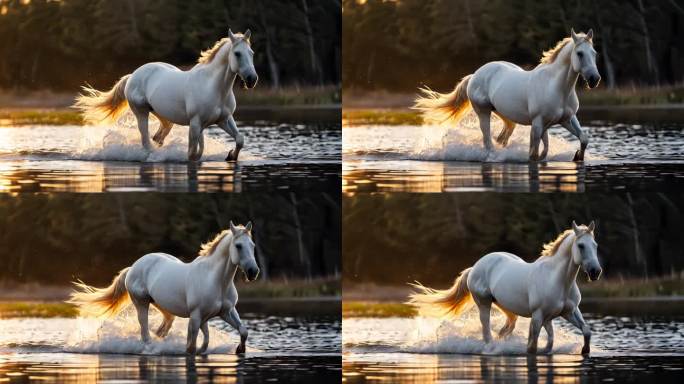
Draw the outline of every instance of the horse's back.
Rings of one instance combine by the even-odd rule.
[[[491,108],[505,117],[519,124],[530,124],[527,100],[528,85],[531,73],[512,63],[503,61],[496,61],[485,64],[476,71],[470,81],[468,88],[468,97],[474,105]]]
[[[526,262],[516,255],[505,252],[494,252],[484,256],[474,264],[468,279],[468,285],[472,293],[491,297],[494,302],[510,311],[526,316],[529,310],[527,291],[528,287],[528,277],[533,265]]]

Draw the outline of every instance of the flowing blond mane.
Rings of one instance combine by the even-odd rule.
[[[550,64],[554,62],[557,58],[562,50],[567,44],[572,42],[572,37],[566,37],[558,42],[554,47],[550,49],[543,52],[542,57],[540,61],[540,65],[543,64]],[[577,36],[583,40],[591,43],[591,39],[587,39],[586,34],[582,33],[578,33]]]
[[[208,49],[201,52],[197,62],[200,64],[206,64],[212,62],[212,61],[220,50],[225,44],[231,44],[230,37],[224,37],[216,42],[212,47]],[[249,40],[244,38],[243,34],[239,33],[235,34],[235,36],[237,39],[235,44],[239,43],[240,41],[244,41],[250,44]]]
[[[223,238],[232,234],[230,229],[226,229],[221,232],[213,238],[213,239],[206,243],[202,244],[199,252],[199,256],[208,256],[214,253],[214,252],[220,243]]]
[[[567,237],[574,233],[573,229],[567,229],[558,235],[556,239],[543,245],[543,249],[541,253],[541,257],[549,257],[555,255],[563,242]],[[587,226],[582,225],[578,227],[582,232],[582,234],[590,232]]]

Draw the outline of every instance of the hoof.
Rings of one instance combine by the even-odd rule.
[[[578,149],[575,154],[573,160],[573,162],[581,162],[585,159],[583,159],[583,155]]]
[[[245,353],[246,348],[244,344],[239,344],[235,351],[235,354],[240,355]]]
[[[237,155],[235,155],[235,151],[231,149],[228,154],[225,160],[228,161],[236,161],[237,159]]]

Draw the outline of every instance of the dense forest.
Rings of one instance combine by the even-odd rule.
[[[67,0],[0,0],[0,88],[23,89],[49,88],[56,90],[74,90],[85,82],[101,87],[110,86],[113,81],[144,63],[152,61],[163,61],[184,67],[193,66],[201,50],[206,49],[227,34],[229,27],[235,32],[251,29],[255,66],[262,82],[273,87],[330,84],[340,84],[341,49],[340,45],[341,7],[338,0],[261,0],[245,1],[223,0]]]
[[[250,219],[253,223],[253,235],[256,245],[256,256],[261,269],[260,279],[308,278],[337,276],[340,270],[340,242],[339,197],[322,194],[299,195],[291,193],[261,195],[255,194],[170,194],[142,193],[110,194],[62,194],[47,195],[21,194],[17,196],[0,196],[0,281],[65,284],[77,277],[97,285],[108,282],[113,274],[145,254],[152,252],[167,252],[188,261],[196,258],[201,244],[211,239],[222,230],[228,228],[230,220],[244,224]]]
[[[684,197],[680,194],[650,193],[642,194],[512,194],[488,193],[406,194],[360,195],[343,199],[343,280],[353,282],[372,282],[380,284],[402,284],[416,280],[428,283],[450,283],[458,272],[470,266],[483,255],[495,251],[508,251],[531,262],[539,256],[544,243],[551,241],[562,231],[569,228],[573,220],[587,225],[593,219],[598,223],[595,233],[600,258],[606,278],[618,279],[624,277],[642,278],[680,274],[684,269],[684,238],[681,230],[684,226]]]
[[[504,0],[401,0],[395,1],[373,0],[343,0],[343,81],[345,87],[413,91],[420,83],[440,88],[452,87],[456,81],[488,61],[505,60],[530,68],[538,64],[542,51],[554,46],[557,41],[569,35],[571,27],[583,32],[593,27],[600,71],[606,87],[674,84],[684,82],[684,2],[677,0],[547,0],[543,1],[527,0],[508,1]]]

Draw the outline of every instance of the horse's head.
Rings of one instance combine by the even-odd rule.
[[[580,73],[587,83],[590,88],[594,88],[598,85],[601,78],[596,65],[596,56],[597,54],[593,47],[593,31],[591,28],[586,34],[576,34],[573,28],[571,31],[571,35],[574,45],[571,60],[572,67],[575,72]]]
[[[588,226],[579,226],[573,221],[572,226],[575,236],[575,237],[572,247],[572,255],[573,261],[576,265],[581,266],[587,275],[590,281],[594,281],[598,280],[602,272],[602,269],[598,260],[597,253],[597,244],[594,237],[595,224],[593,220]]]
[[[254,256],[255,244],[252,239],[251,233],[252,223],[250,222],[245,226],[240,225],[236,226],[230,221],[230,229],[232,234],[231,238],[231,242],[229,250],[229,256],[232,263],[239,266],[242,269],[247,281],[255,281],[260,271],[259,269]]]
[[[254,53],[251,47],[250,39],[251,35],[251,32],[248,28],[244,34],[235,34],[229,29],[229,38],[231,42],[231,49],[229,55],[229,63],[231,71],[238,74],[247,88],[253,88],[256,84],[258,80],[258,76],[254,67],[253,58]]]

